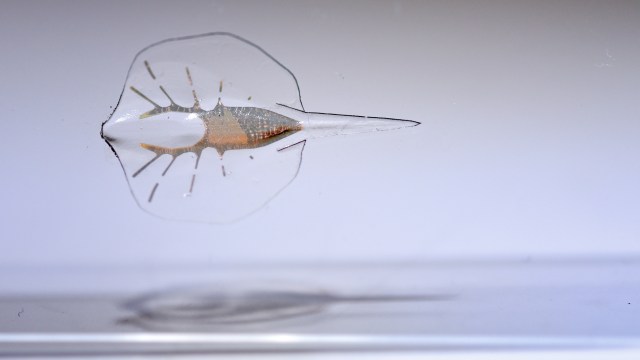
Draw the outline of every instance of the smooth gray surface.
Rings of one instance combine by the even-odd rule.
[[[81,271],[49,272],[48,281],[38,292],[17,294],[4,291],[0,299],[0,353],[98,353],[102,354],[169,351],[178,352],[346,350],[486,350],[523,348],[528,350],[591,348],[637,348],[640,344],[638,280],[640,275],[638,259],[617,260],[593,259],[588,261],[478,262],[453,262],[410,264],[384,264],[329,266],[270,267],[168,268],[150,271],[135,267],[113,269],[85,268]],[[335,299],[312,311],[299,312],[294,316],[281,317],[282,312],[267,305],[275,302],[292,304],[290,308],[315,308],[303,297],[290,297],[291,292],[300,295],[329,294]],[[257,311],[230,317],[248,301],[260,299],[256,292],[261,289],[270,291],[269,301],[256,303]],[[161,315],[148,318],[149,310]],[[76,289],[81,283],[84,293]],[[28,276],[23,272],[18,281]]]
[[[140,264],[248,262],[393,260],[425,258],[611,254],[638,254],[640,182],[640,5],[636,2],[390,2],[310,3],[270,2],[14,2],[2,2],[0,14],[0,46],[3,50],[0,89],[0,131],[2,208],[0,234],[0,265]],[[118,163],[97,133],[119,97],[132,56],[143,47],[160,39],[217,30],[232,31],[266,48],[297,75],[307,110],[400,117],[424,122],[420,127],[404,131],[317,140],[308,144],[298,179],[263,210],[236,224],[221,226],[161,221],[145,213],[135,206]]]

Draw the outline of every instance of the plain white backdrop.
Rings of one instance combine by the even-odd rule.
[[[0,5],[0,120],[1,188],[0,265],[213,264],[243,262],[341,262],[501,257],[640,255],[640,216],[640,5],[636,2],[591,2],[569,1],[534,3],[503,1],[467,2],[138,2],[14,2]],[[235,224],[223,226],[163,221],[140,210],[133,200],[118,162],[99,136],[100,126],[117,103],[133,55],[148,44],[169,37],[228,30],[260,45],[297,74],[306,110],[395,117],[422,121],[419,127],[399,131],[315,140],[307,144],[300,174],[294,182],[263,210]]]

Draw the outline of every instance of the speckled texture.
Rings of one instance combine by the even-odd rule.
[[[225,151],[234,149],[248,149],[261,147],[272,143],[293,134],[302,129],[300,122],[274,112],[264,109],[252,107],[226,107],[220,102],[213,110],[207,111],[200,110],[196,115],[202,120],[205,127],[205,132],[201,139],[191,146],[171,148],[142,143],[141,146],[159,155],[168,154],[175,156],[188,152],[192,152],[198,155],[206,148],[215,148],[221,158]],[[185,110],[198,111],[195,107]]]

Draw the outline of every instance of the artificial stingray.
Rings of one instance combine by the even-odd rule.
[[[127,75],[126,83],[117,106],[110,118],[102,124],[101,134],[120,161],[133,195],[140,207],[163,218],[221,223],[234,221],[258,210],[285,188],[299,172],[307,139],[328,136],[388,130],[419,125],[416,121],[377,117],[308,112],[303,108],[298,81],[291,71],[257,45],[230,33],[211,33],[202,35],[169,39],[148,46],[136,55]]]

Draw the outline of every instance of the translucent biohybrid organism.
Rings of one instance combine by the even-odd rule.
[[[101,135],[119,159],[134,198],[141,208],[162,218],[217,223],[231,222],[257,211],[284,189],[298,175],[307,139],[328,136],[388,130],[419,125],[416,121],[377,117],[308,112],[304,108],[297,79],[290,70],[260,47],[231,33],[210,33],[161,41],[145,48],[136,55],[127,75],[126,83],[117,106],[110,118],[102,124]]]

